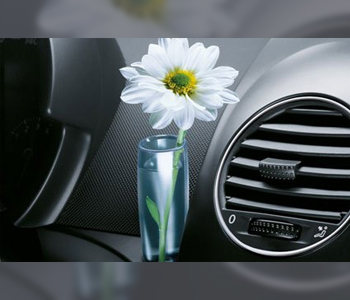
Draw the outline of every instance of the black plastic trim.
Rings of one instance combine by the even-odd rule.
[[[313,176],[317,177],[336,178],[348,178],[350,175],[350,169],[343,169],[312,167],[305,166],[301,166],[295,173],[299,176]],[[258,170],[260,161],[248,158],[240,157],[236,157],[231,161],[231,165],[241,167],[252,170]]]
[[[290,143],[278,142],[263,140],[254,139],[250,139],[242,142],[242,147],[252,149],[269,150],[267,151],[280,152],[295,153],[301,155],[309,156],[332,157],[341,157],[350,158],[350,147],[323,146],[298,144]]]

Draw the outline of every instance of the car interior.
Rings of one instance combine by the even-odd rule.
[[[259,38],[251,39],[190,39],[191,44],[200,41],[206,45],[217,44],[221,50],[219,64],[232,65],[240,71],[233,88],[241,99],[238,104],[224,107],[215,122],[196,122],[186,137],[189,143],[189,212],[179,254],[178,261],[311,261],[350,261],[350,252],[347,248],[350,238],[350,137],[350,40],[334,38],[276,39]],[[137,192],[137,147],[140,139],[157,134],[177,134],[175,123],[165,129],[155,130],[149,126],[148,118],[137,105],[127,105],[119,99],[126,82],[118,70],[141,58],[150,43],[157,43],[154,38],[116,39],[23,38],[11,39],[0,39],[0,121],[1,125],[0,198],[0,261],[84,261],[139,262],[143,260],[141,246]]]

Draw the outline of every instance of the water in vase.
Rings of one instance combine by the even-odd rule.
[[[146,202],[146,196],[150,197],[156,204],[159,211],[160,218],[160,222],[163,223],[166,200],[170,192],[172,184],[173,168],[173,162],[174,152],[161,152],[143,156],[145,160],[139,158],[138,179],[138,189],[139,207],[141,230],[143,253],[143,259],[146,261],[157,261],[159,253],[159,228],[148,209]],[[176,260],[179,250],[186,220],[188,208],[188,173],[187,158],[182,157],[178,166],[178,174],[170,214],[167,233],[166,246],[166,257],[167,261],[172,261]]]

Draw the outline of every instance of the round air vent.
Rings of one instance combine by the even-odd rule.
[[[314,249],[337,235],[350,219],[350,110],[338,101],[321,97],[311,96],[285,99],[277,102],[259,112],[246,123],[230,144],[221,163],[216,179],[215,198],[216,212],[221,225],[225,232],[236,244],[255,253],[271,256],[290,256]]]

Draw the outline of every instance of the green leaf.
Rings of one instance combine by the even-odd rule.
[[[146,199],[146,203],[149,211],[152,217],[157,224],[159,228],[160,225],[160,215],[156,204],[151,198],[147,196]]]

